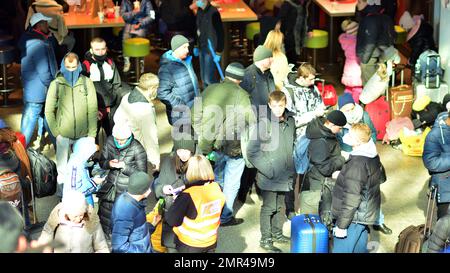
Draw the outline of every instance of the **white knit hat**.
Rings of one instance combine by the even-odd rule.
[[[87,207],[88,207],[84,194],[80,192],[74,190],[70,190],[66,192],[65,191],[62,201],[62,208],[65,214],[72,215],[81,215],[87,212]]]
[[[119,123],[119,124],[115,124],[114,128],[113,126],[112,134],[114,138],[119,139],[128,139],[131,135],[132,133],[127,123]]]
[[[415,23],[411,15],[408,11],[405,11],[401,17],[400,16],[399,24],[401,27],[408,31],[415,25]]]

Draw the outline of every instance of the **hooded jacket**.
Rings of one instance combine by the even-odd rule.
[[[78,139],[82,137],[96,137],[97,129],[97,111],[98,113],[97,100],[94,85],[90,79],[80,74],[81,70],[81,65],[78,66],[78,70],[71,73],[65,69],[63,58],[61,71],[57,75],[56,79],[52,81],[49,88],[45,105],[45,114],[50,130],[55,137],[59,135],[72,139]]]
[[[63,194],[64,197],[65,192],[72,190],[80,191],[85,195],[87,203],[93,207],[94,207],[94,203],[92,195],[100,187],[91,179],[88,167],[87,162],[92,155],[96,152],[96,147],[94,143],[85,144],[84,139],[81,141],[77,141],[73,146],[73,150],[67,165],[66,169],[70,175],[70,180],[64,181]]]
[[[442,252],[442,251],[446,244],[448,245],[448,240],[450,240],[450,215],[449,211],[448,211],[446,216],[443,217],[438,220],[429,239],[428,240],[428,248],[427,253],[437,253]]]
[[[150,236],[155,229],[151,224],[146,221],[145,209],[147,201],[146,198],[138,202],[126,192],[116,199],[111,215],[112,231],[111,243],[112,247],[112,252],[117,253],[151,253],[151,245]]]
[[[88,206],[88,220],[81,226],[73,226],[61,224],[61,217],[60,212],[62,212],[62,203],[59,203],[52,211],[46,223],[38,240],[38,244],[47,244],[55,240],[59,241],[65,245],[63,248],[58,248],[53,251],[56,253],[110,253],[104,234],[100,225],[98,216],[95,212],[93,207]]]
[[[176,59],[173,55],[173,51],[170,50],[162,55],[160,63],[160,67],[158,72],[159,86],[157,91],[158,95],[157,96],[164,105],[165,103],[168,119],[170,124],[172,125],[180,118],[173,117],[171,112],[175,107],[184,105],[191,109],[195,96],[199,95],[198,80],[192,65],[192,56],[188,56],[185,60]]]
[[[309,186],[310,191],[316,191],[320,190],[326,178],[331,178],[333,172],[340,170],[345,163],[345,159],[341,154],[341,150],[335,134],[334,134],[324,125],[326,120],[325,118],[321,117],[312,120],[307,126],[305,135],[310,141],[308,148],[308,152],[310,160],[310,166],[305,176],[305,187]]]
[[[136,139],[132,139],[129,144],[119,149],[115,145],[113,136],[109,136],[103,149],[100,159],[100,165],[102,169],[109,170],[105,183],[107,182],[115,184],[116,194],[116,200],[124,192],[128,189],[129,178],[134,172],[139,171],[147,172],[147,155],[143,146]],[[111,214],[113,203],[100,200],[99,205],[99,213],[102,226],[105,232],[109,231],[111,226]],[[125,168],[121,169],[117,169],[110,167],[110,161],[114,159],[125,162]]]
[[[348,87],[362,87],[361,73],[361,69],[358,57],[357,58],[356,51],[357,35],[353,34],[343,33],[339,37],[339,42],[344,52],[345,56],[345,63],[341,81],[342,84]]]
[[[23,102],[44,103],[46,99],[47,91],[51,82],[55,77],[57,73],[58,67],[54,51],[52,46],[47,38],[41,34],[29,28],[21,37],[18,44],[19,49],[21,53],[21,74],[23,89]]]
[[[102,109],[115,106],[119,103],[118,98],[120,92],[121,86],[121,80],[119,72],[115,64],[112,59],[108,57],[103,61],[99,61],[94,59],[92,54],[89,50],[85,54],[85,59],[82,64],[82,70],[83,74],[91,79],[94,84],[97,96],[98,107]]]
[[[409,62],[414,68],[418,58],[419,58],[420,54],[427,50],[432,50],[437,52],[436,44],[435,44],[433,36],[433,28],[430,24],[423,20],[420,20],[420,25],[416,33],[410,38],[409,37],[408,43],[412,50],[409,60]]]
[[[445,203],[450,202],[450,184],[446,178],[450,169],[450,127],[445,123],[448,116],[448,112],[442,112],[437,118],[432,129],[425,139],[424,149],[422,158],[425,166],[428,170],[431,176],[431,185],[437,185],[438,189],[437,198],[437,203]]]
[[[140,142],[145,149],[147,156],[147,161],[158,167],[160,163],[160,154],[158,136],[158,130],[156,122],[156,114],[153,102],[149,101],[138,89],[140,87],[135,87],[131,92],[124,96],[114,116],[114,121],[116,124],[127,123],[136,140]]]
[[[375,224],[379,216],[381,201],[380,186],[386,179],[385,171],[377,152],[375,143],[370,139],[369,142],[356,148],[351,152],[350,157],[343,167],[338,177],[335,185],[333,189],[332,200],[332,213],[338,227],[346,230],[351,223],[370,225]]]
[[[250,140],[247,147],[247,156],[249,161],[258,170],[256,179],[258,187],[263,190],[268,191],[286,192],[291,190],[295,171],[293,159],[293,154],[295,131],[294,119],[292,114],[286,110],[283,121],[279,121],[271,112],[272,123],[268,118],[261,119],[259,123],[254,125],[250,130]]]
[[[237,84],[226,78],[222,83],[214,84],[207,87],[202,93],[202,98],[201,105],[194,104],[192,111],[193,127],[199,136],[198,145],[203,154],[207,154],[214,150],[222,151],[230,157],[236,157],[242,155],[240,140],[240,135],[244,130],[243,126],[247,126],[254,121],[254,117],[251,106],[249,94]],[[215,107],[219,107],[223,115],[219,119],[217,116],[218,112]],[[212,122],[215,118],[222,121],[220,123]],[[227,138],[227,136],[233,136],[233,140]],[[215,123],[219,128],[214,127]],[[212,132],[216,133],[213,136]]]
[[[295,124],[296,128],[296,139],[305,134],[306,128],[308,123],[316,117],[315,111],[319,109],[325,109],[325,106],[323,102],[322,97],[319,92],[315,85],[309,87],[305,87],[300,85],[296,83],[297,75],[296,73],[290,73],[288,76],[288,80],[282,90],[285,94],[287,99],[287,109],[294,113]]]
[[[356,53],[359,58],[361,63],[365,64],[368,63],[371,58],[384,58],[383,51],[389,47],[394,45],[396,35],[393,22],[387,15],[382,14],[382,6],[369,5],[360,12],[361,18],[358,29],[356,49]]]

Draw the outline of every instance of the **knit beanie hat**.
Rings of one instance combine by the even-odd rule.
[[[408,11],[405,11],[401,17],[400,16],[399,24],[401,27],[408,31],[414,27],[415,23],[411,15]]]
[[[425,95],[426,96],[417,97],[412,106],[412,109],[417,112],[423,111],[430,103],[431,102],[431,98],[430,97]]]
[[[185,37],[182,35],[175,35],[171,40],[171,50],[174,51],[183,45],[190,42],[189,41],[186,37]]]
[[[237,62],[232,62],[226,67],[225,72],[225,76],[232,78],[236,80],[242,80],[244,75],[245,69],[243,65]]]
[[[140,171],[136,172],[134,172],[129,178],[128,193],[134,195],[141,195],[145,193],[150,189],[151,183],[151,179],[147,173]]]
[[[8,128],[8,126],[3,119],[0,119],[0,129]]]
[[[184,133],[175,136],[173,142],[174,140],[174,145],[173,150],[176,151],[179,149],[185,149],[191,151],[192,154],[196,153],[195,152],[195,142],[193,138],[190,134]]]
[[[112,134],[114,138],[119,139],[121,140],[130,138],[130,137],[132,133],[128,125],[126,124],[122,124],[118,123],[120,124],[115,124],[114,128],[113,126]]]
[[[344,126],[348,123],[347,122],[345,115],[341,111],[337,110],[332,110],[327,116],[327,120],[334,124],[335,125],[343,127]]]
[[[78,191],[72,190],[68,190],[70,191],[64,192],[62,200],[62,208],[65,214],[74,215],[72,216],[81,215],[87,212],[88,205],[87,204],[84,194]]]
[[[338,101],[338,108],[340,109],[345,105],[350,103],[354,104],[355,103],[353,98],[351,94],[349,93],[344,93],[343,95],[339,96]]]
[[[271,50],[261,45],[257,47],[254,52],[253,57],[254,62],[256,62],[272,57],[273,55]]]
[[[370,5],[381,5],[381,0],[367,0],[367,4]]]

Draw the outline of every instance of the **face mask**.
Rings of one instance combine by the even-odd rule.
[[[201,0],[197,0],[196,3],[196,4],[198,7],[199,8],[204,8],[205,7],[205,3]]]
[[[105,55],[107,54],[103,55],[97,55],[93,54],[93,56],[95,59],[96,60],[102,62],[104,62],[105,61],[107,56]]]

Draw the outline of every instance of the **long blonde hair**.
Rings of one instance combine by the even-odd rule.
[[[283,44],[284,36],[282,32],[280,30],[280,24],[277,24],[274,30],[271,30],[268,34],[264,43],[264,46],[269,49],[272,50],[273,54],[279,53],[283,53]]]

